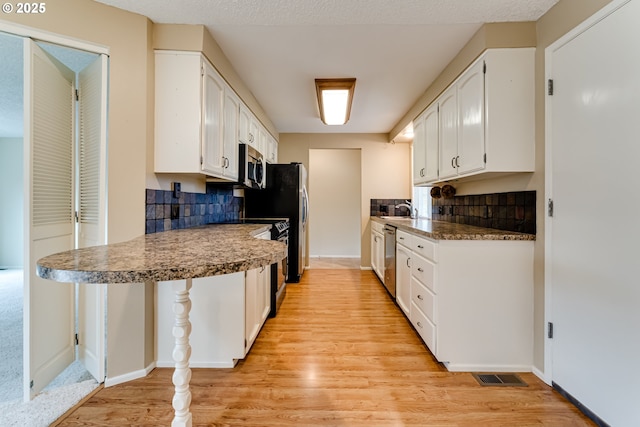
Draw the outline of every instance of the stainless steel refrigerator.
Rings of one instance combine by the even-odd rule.
[[[306,250],[306,232],[309,210],[308,194],[306,189],[307,171],[302,163],[291,163],[289,164],[266,164],[267,185],[265,189],[259,190],[245,190],[245,217],[288,218],[290,223],[286,282],[298,283],[304,271]]]

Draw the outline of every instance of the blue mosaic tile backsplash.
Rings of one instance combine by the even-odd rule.
[[[207,184],[206,194],[198,193],[180,192],[180,198],[173,197],[173,191],[146,189],[146,234],[156,233],[173,229],[181,229],[199,226],[207,224],[229,222],[240,219],[242,208],[242,198],[233,196],[233,188],[211,184]]]

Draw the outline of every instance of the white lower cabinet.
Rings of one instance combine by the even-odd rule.
[[[398,305],[403,311],[406,316],[409,316],[411,296],[410,291],[411,271],[412,255],[410,249],[401,244],[399,244],[397,239],[396,250],[396,301]]]
[[[371,265],[373,270],[380,280],[384,280],[385,247],[383,225],[372,221],[371,224]]]
[[[190,313],[191,330],[190,339],[191,350],[190,367],[226,368],[235,366],[236,362],[246,356],[265,322],[270,311],[270,265],[245,272],[193,279],[190,294],[192,305]],[[160,367],[173,367],[175,363],[172,357],[174,338],[171,331],[174,320],[173,310],[174,293],[172,289],[173,281],[157,282],[155,289],[156,302],[155,321],[156,365]]]
[[[405,233],[405,240],[410,240],[408,251],[404,245],[398,245],[397,269],[405,268],[406,258],[410,259],[410,270],[409,313],[405,313],[419,335],[437,359],[451,371],[500,371],[504,372],[531,371],[533,346],[533,241],[448,240],[435,241],[418,235]],[[398,300],[398,305],[404,310],[403,304]]]

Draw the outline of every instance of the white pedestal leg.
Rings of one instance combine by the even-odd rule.
[[[191,375],[191,371],[189,367],[189,362],[191,351],[191,347],[189,343],[189,337],[191,330],[191,324],[189,320],[189,314],[191,307],[189,292],[192,286],[192,279],[187,279],[184,281],[173,281],[173,288],[175,296],[173,307],[175,318],[173,330],[173,335],[175,339],[175,344],[172,356],[175,363],[175,369],[172,380],[175,387],[175,391],[172,403],[175,413],[172,423],[172,427],[192,427],[192,415],[190,412],[191,394],[189,386]]]

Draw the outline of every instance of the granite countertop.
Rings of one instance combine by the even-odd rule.
[[[441,221],[437,221],[425,219],[412,219],[408,217],[394,217],[396,218],[371,216],[370,220],[394,226],[401,230],[425,236],[432,239],[443,240],[535,240],[535,235],[474,226]]]
[[[126,242],[85,248],[58,253],[40,259],[37,263],[37,273],[40,277],[60,282],[99,283],[136,283],[150,281],[162,281],[213,276],[249,270],[277,262],[286,257],[286,245],[278,241],[258,239],[254,236],[270,229],[271,225],[261,224],[217,224],[206,226],[168,231],[144,235]]]

